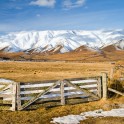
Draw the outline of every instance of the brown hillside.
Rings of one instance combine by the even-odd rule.
[[[47,53],[32,53],[32,54],[21,52],[14,53],[10,53],[0,52],[0,58],[4,59],[17,60],[28,60],[45,61],[69,61],[86,62],[96,62],[113,61],[124,61],[124,51],[117,50],[111,46],[105,48],[100,52],[89,50],[84,50],[87,49],[83,46],[79,48],[74,51],[69,52],[61,54],[59,52],[61,48],[62,47],[58,47],[57,49],[52,50]],[[111,48],[113,49],[110,49]]]
[[[110,45],[108,46],[103,48],[102,50],[107,52],[111,52],[116,51],[116,47],[114,45]]]
[[[84,46],[81,46],[77,48],[73,51],[78,52],[85,51],[83,52],[90,51],[91,51],[89,48],[83,45]]]
[[[16,52],[12,53],[0,52],[0,58],[5,59],[12,59],[10,60],[17,59],[18,60],[20,58],[22,58],[20,57],[26,53],[22,52]]]

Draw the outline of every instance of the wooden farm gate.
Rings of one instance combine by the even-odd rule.
[[[11,106],[10,110],[14,111],[17,110],[22,110],[30,108],[34,108],[38,106],[38,105],[42,105],[45,104],[49,106],[53,103],[56,105],[74,104],[79,103],[85,102],[98,100],[102,98],[102,97],[106,97],[107,88],[103,87],[107,85],[107,76],[104,72],[103,75],[103,76],[84,78],[68,79],[60,80],[44,81],[31,83],[25,83],[21,82],[17,83],[13,82],[7,83],[3,82],[3,83],[0,82],[1,91],[0,92],[0,97],[2,101],[3,104],[9,102],[7,103],[12,105]]]
[[[16,91],[17,83],[16,83],[13,81],[2,79],[0,79],[0,109],[5,110],[10,110],[15,111],[16,105]]]

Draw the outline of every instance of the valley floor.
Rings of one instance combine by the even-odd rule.
[[[15,81],[27,82],[31,81],[31,82],[35,81],[50,80],[65,79],[70,78],[87,77],[97,76],[101,75],[101,72],[107,72],[109,75],[112,67],[113,68],[114,65],[111,64],[111,62],[99,63],[75,63],[57,62],[9,62],[5,61],[7,62],[0,62],[0,78],[4,78],[11,79]]]

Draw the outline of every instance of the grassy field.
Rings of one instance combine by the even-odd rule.
[[[110,74],[111,69],[113,66],[110,62],[100,63],[74,63],[56,62],[0,62],[0,78],[8,78],[17,81],[25,82],[32,81],[39,81],[44,80],[59,79],[72,78],[83,77],[96,76],[101,75],[101,72],[108,72],[106,73]]]
[[[118,62],[114,65],[109,62],[101,63],[75,63],[55,62],[0,62],[0,78],[5,78],[14,80],[18,82],[23,82],[47,80],[56,79],[74,78],[78,77],[82,77],[97,76],[101,74],[101,72],[106,72],[110,75],[111,70],[114,66],[119,65],[124,65],[124,62]],[[64,116],[70,114],[79,114],[83,112],[99,109],[109,110],[115,108],[120,104],[124,104],[124,97],[114,97],[113,99],[103,100],[95,102],[86,103],[74,105],[68,105],[49,108],[42,107],[37,110],[29,111],[22,111],[14,112],[4,111],[0,111],[0,124],[49,124],[53,117]],[[81,124],[108,124],[106,123],[115,124],[123,124],[123,122],[124,118],[107,118],[101,119],[97,118],[99,119],[89,119],[81,122]],[[116,77],[120,76],[120,68],[117,68],[114,75]]]

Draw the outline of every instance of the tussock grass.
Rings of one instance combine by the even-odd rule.
[[[106,101],[102,100],[101,101],[85,103],[81,104],[73,105],[68,105],[56,107],[50,108],[41,107],[40,109],[31,111],[15,111],[17,112],[1,111],[0,114],[0,124],[23,124],[49,124],[53,117],[58,117],[67,115],[72,114],[79,114],[83,112],[90,111],[98,109],[109,110],[116,107],[115,105],[124,103],[122,102],[124,99],[124,98],[118,98],[115,100],[110,100]],[[111,120],[109,119],[108,119],[109,121]],[[119,122],[121,121],[119,120],[118,120]],[[91,122],[89,121],[88,121],[89,123]],[[119,124],[118,122],[117,124]]]

